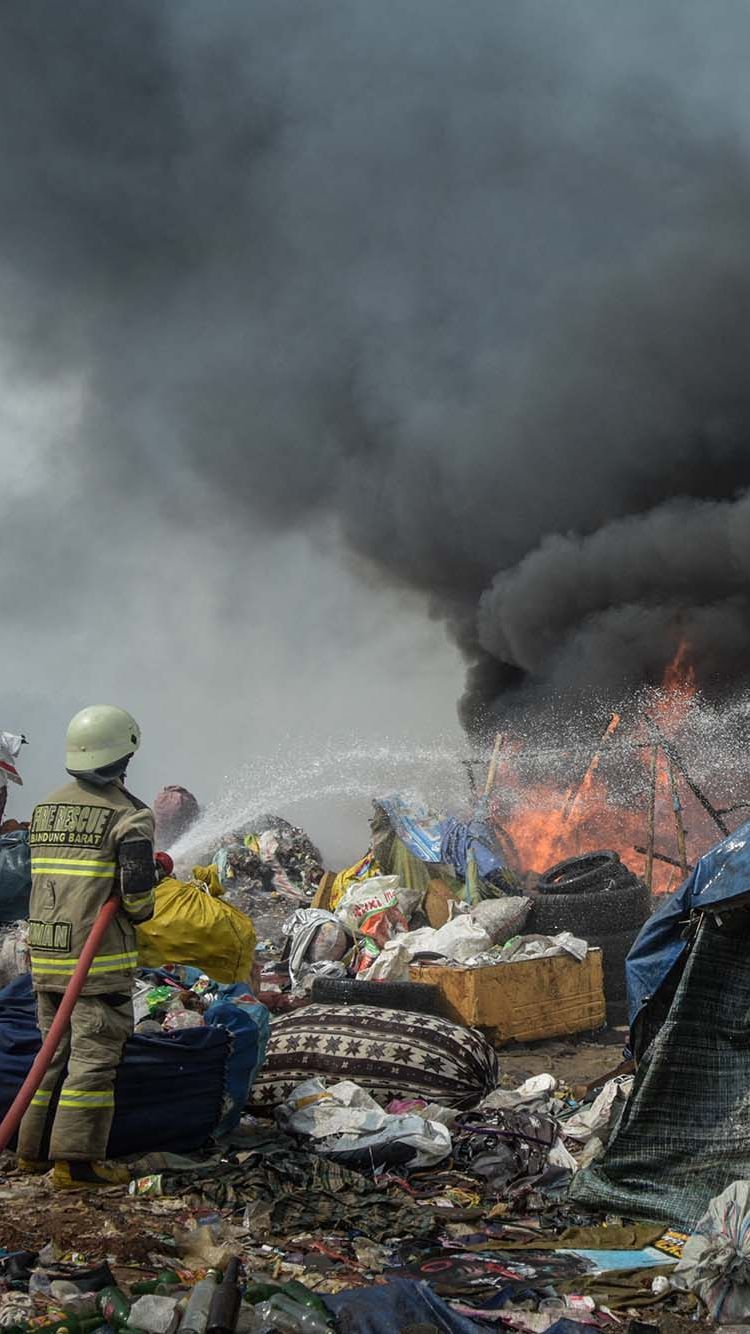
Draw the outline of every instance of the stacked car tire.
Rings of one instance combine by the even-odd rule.
[[[526,931],[549,935],[567,931],[602,949],[605,994],[608,1022],[613,1025],[627,1023],[627,1001],[625,979],[625,960],[636,937],[651,911],[650,895],[646,885],[611,851],[600,851],[556,864],[540,877]]]

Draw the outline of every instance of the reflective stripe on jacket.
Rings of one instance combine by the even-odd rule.
[[[144,840],[153,848],[153,813],[117,781],[100,788],[75,778],[34,808],[29,836],[32,882],[29,915],[29,940],[33,986],[40,990],[64,991],[98,913],[113,891],[123,892],[121,908],[106,931],[83,988],[83,994],[130,992],[137,961],[137,948],[134,923],[147,920],[153,914],[154,890],[139,886],[137,893],[128,894],[126,881],[120,884],[120,851],[123,844]]]

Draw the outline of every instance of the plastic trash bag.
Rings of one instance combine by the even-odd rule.
[[[15,762],[25,741],[24,736],[6,732],[0,730],[0,787],[4,787],[8,781],[23,786],[23,782]]]
[[[156,887],[154,916],[137,928],[139,964],[146,967],[157,967],[170,964],[185,964],[197,967],[221,983],[247,982],[252,971],[256,941],[256,933],[251,919],[230,904],[213,896],[197,883],[179,881],[171,877],[164,880]]]
[[[682,1256],[672,1276],[672,1286],[680,1290],[693,1292],[705,1306],[710,1317],[719,1323],[740,1324],[750,1320],[750,1181],[740,1179],[711,1201],[707,1212],[697,1225],[695,1232],[685,1244]]]
[[[328,902],[331,910],[335,910],[340,904],[341,900],[349,887],[353,883],[360,884],[369,879],[382,876],[382,871],[372,853],[368,852],[359,862],[337,873],[331,885]]]
[[[14,978],[30,971],[30,961],[28,945],[28,925],[26,921],[19,921],[0,929],[0,988],[7,986]]]
[[[377,1166],[390,1163],[413,1167],[431,1166],[449,1155],[452,1147],[451,1134],[445,1125],[427,1121],[415,1113],[391,1114],[383,1110],[371,1095],[353,1081],[343,1081],[328,1087],[315,1077],[297,1086],[286,1101],[276,1112],[276,1119],[281,1128],[288,1133],[310,1137],[315,1141],[317,1152],[340,1161],[344,1160],[348,1166]]]
[[[351,946],[352,939],[345,926],[334,914],[322,909],[305,908],[296,910],[284,923],[283,932],[291,941],[289,956],[289,973],[294,992],[303,991],[305,978],[312,970],[318,975],[341,976],[347,971],[343,966],[333,970],[322,970],[314,966],[326,963],[340,963]]]
[[[193,794],[180,785],[168,785],[160,790],[153,801],[153,810],[155,818],[156,838],[157,847],[166,848],[172,845],[189,830],[199,817],[200,809],[197,800]]]
[[[410,982],[410,975],[411,955],[408,949],[403,947],[397,938],[387,945],[365,971],[357,973],[361,979],[367,981]]]
[[[421,928],[399,937],[398,943],[409,951],[413,958],[418,954],[433,953],[460,963],[473,958],[491,949],[491,940],[486,931],[467,914],[453,918],[438,930],[428,927]]]
[[[0,922],[11,923],[27,917],[31,890],[30,854],[27,830],[17,830],[0,836]]]
[[[562,1132],[565,1138],[585,1144],[594,1137],[606,1142],[607,1137],[606,1133],[609,1129],[616,1102],[628,1100],[634,1081],[634,1076],[617,1076],[606,1083],[592,1103],[582,1107],[562,1123]]]
[[[498,961],[519,961],[538,958],[546,958],[568,953],[581,962],[588,956],[588,943],[584,940],[574,936],[569,930],[553,936],[547,936],[536,934],[523,935],[509,941],[504,947]]]
[[[499,1088],[490,1093],[480,1104],[481,1110],[502,1109],[513,1109],[523,1106],[547,1112],[551,1109],[553,1095],[557,1088],[557,1080],[552,1074],[543,1073],[530,1077],[514,1090]]]
[[[398,933],[408,931],[408,923],[399,907],[399,882],[396,876],[373,877],[364,883],[351,885],[341,900],[335,915],[357,939],[364,937],[371,946],[370,956],[365,963],[366,968],[382,947]]]

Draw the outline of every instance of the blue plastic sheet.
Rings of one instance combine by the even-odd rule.
[[[324,1299],[327,1306],[336,1316],[341,1334],[398,1334],[406,1327],[413,1325],[437,1330],[444,1334],[480,1334],[481,1326],[452,1310],[430,1287],[427,1282],[396,1278],[386,1284],[375,1287],[348,1290]]]
[[[395,794],[387,797],[379,798],[377,803],[386,813],[394,832],[412,854],[424,862],[436,863],[441,860],[442,833],[440,823],[424,806],[409,802],[399,795]]]
[[[233,1128],[240,1119],[251,1083],[264,1057],[268,1030],[268,1013],[262,1005],[237,1006],[222,998],[206,1010],[207,1026],[157,1035],[134,1035],[127,1043],[115,1086],[115,1115],[108,1150],[111,1156],[118,1157],[155,1150],[187,1153],[205,1145],[210,1139]],[[24,974],[0,992],[0,1118],[5,1114],[17,1093],[41,1044],[36,1024],[34,998],[29,976]],[[215,988],[226,993],[234,988]]]
[[[626,975],[630,1021],[632,1025],[646,1002],[655,996],[674,966],[688,948],[683,933],[693,911],[711,908],[717,909],[738,899],[750,897],[750,820],[725,838],[699,860],[687,880],[653,915],[641,930],[626,960]]]
[[[593,1328],[590,1324],[578,1322],[568,1318],[561,1318],[548,1328],[547,1334],[593,1334]]]
[[[465,824],[450,816],[440,821],[441,835],[441,853],[440,860],[452,866],[457,876],[464,881],[466,877],[469,852],[474,852],[478,873],[481,879],[487,881],[504,869],[505,864],[499,850],[484,801],[477,806],[471,820]]]

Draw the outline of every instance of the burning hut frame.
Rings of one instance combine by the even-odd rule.
[[[712,803],[696,779],[673,737],[687,717],[697,691],[682,646],[662,685],[636,712],[614,712],[587,758],[580,778],[571,783],[524,786],[513,778],[523,759],[521,744],[507,735],[497,733],[483,789],[499,841],[510,865],[521,873],[541,872],[564,858],[611,846],[629,863],[634,855],[643,858],[642,878],[658,894],[674,890],[690,871],[688,832],[695,857],[731,831],[726,817],[749,806],[745,801],[721,809]],[[626,811],[610,798],[607,780],[615,737],[620,756],[628,755],[641,777],[641,799]],[[469,760],[464,762],[474,802],[482,796],[476,766],[487,761]],[[591,817],[604,809],[609,814],[606,820]]]

